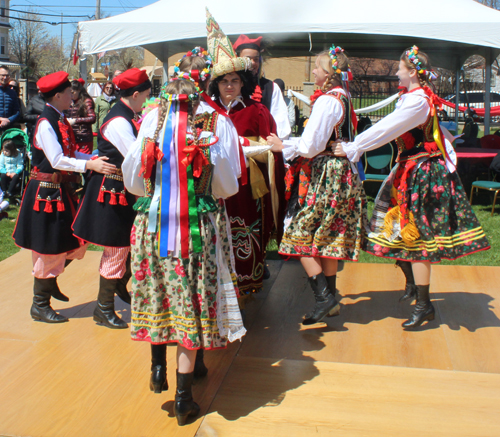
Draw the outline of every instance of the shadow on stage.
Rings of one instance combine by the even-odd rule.
[[[55,303],[56,301],[52,298],[52,304],[54,309],[60,314],[70,319],[91,318],[93,317],[93,312],[97,304],[96,300],[84,303],[70,307],[59,309]],[[126,323],[130,323],[131,317],[130,310],[130,306],[117,297],[115,297],[115,311],[118,316],[123,319]]]

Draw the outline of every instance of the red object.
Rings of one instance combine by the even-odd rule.
[[[180,218],[179,216],[181,235],[181,258],[189,258],[189,237],[190,233],[189,226],[189,205],[188,190],[187,171],[182,170],[179,166],[180,204]],[[183,147],[186,143],[187,119],[187,102],[180,102],[178,133],[178,158],[181,163],[188,156]]]
[[[142,165],[138,176],[142,176],[146,179],[151,178],[153,167],[156,161],[161,161],[164,155],[158,147],[156,142],[150,140],[146,142],[141,158]]]
[[[200,148],[194,145],[190,145],[184,148],[184,152],[188,155],[183,159],[182,164],[187,168],[192,163],[193,177],[200,177],[203,167],[210,164],[206,157],[200,149]]]
[[[457,158],[494,158],[499,153],[496,149],[473,148],[467,148],[456,148],[456,154]]]
[[[486,135],[480,139],[480,143],[482,148],[485,149],[500,149],[500,136],[496,135]]]
[[[137,68],[133,68],[128,70],[113,79],[113,83],[121,90],[125,90],[139,85],[145,82],[149,79],[147,74],[145,70],[141,70]]]
[[[491,107],[490,105],[490,116],[499,116],[500,114],[500,106]],[[454,109],[456,106],[455,104],[448,101],[444,99],[438,97],[440,103],[443,105],[450,107]],[[484,116],[485,114],[485,108],[471,108],[473,107],[469,108],[474,111],[478,116]],[[460,112],[465,112],[468,108],[463,106],[459,106],[458,108]]]
[[[233,47],[236,51],[237,50],[239,46],[246,44],[254,44],[258,46],[260,49],[262,39],[262,35],[255,39],[252,39],[243,34],[238,37],[238,38],[234,44],[233,43]]]
[[[77,65],[76,64],[79,58],[77,51],[77,48],[75,48],[73,56],[73,65]]]
[[[78,78],[77,80],[81,85],[85,85],[85,80],[82,78]]]
[[[37,85],[39,89],[42,93],[47,93],[53,90],[61,85],[68,80],[68,73],[63,71],[59,71],[45,76],[38,80]]]
[[[257,84],[254,92],[251,97],[252,100],[256,100],[255,101],[260,103],[262,100],[262,90],[260,86],[258,85]]]

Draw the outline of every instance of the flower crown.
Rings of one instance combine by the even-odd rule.
[[[416,69],[418,74],[424,76],[428,79],[433,80],[437,79],[437,75],[434,71],[430,70],[430,71],[423,68],[422,63],[418,58],[419,48],[415,45],[405,52],[405,53],[409,61],[414,65]]]
[[[347,81],[352,80],[352,75],[349,64],[347,71],[343,71],[338,68],[338,61],[337,57],[339,53],[344,53],[344,49],[343,49],[339,46],[332,45],[328,52],[331,59],[331,61],[332,67],[335,73],[340,75],[342,80],[343,81]]]
[[[179,60],[174,64],[174,74],[176,75],[175,79],[177,78],[181,78],[190,80],[194,82],[205,81],[210,75],[210,68],[212,65],[212,60],[209,54],[204,48],[200,47],[196,47],[188,52]],[[198,72],[198,77],[193,77],[192,71],[190,72],[180,72],[180,64],[185,57],[190,57],[192,56],[197,56],[202,57],[205,61],[206,67],[202,70]]]
[[[197,92],[187,95],[189,94],[173,94],[166,92],[166,83],[162,88],[160,93],[160,97],[168,101],[173,101],[184,102],[196,100],[199,98],[199,90],[196,86]]]

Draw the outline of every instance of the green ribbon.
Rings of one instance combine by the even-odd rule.
[[[218,206],[217,202],[212,195],[205,195],[201,196],[197,196],[198,206],[198,213],[204,213],[213,212],[217,211]]]
[[[190,232],[192,240],[193,250],[196,254],[202,252],[202,246],[199,225],[198,208],[196,202],[196,198],[194,184],[193,174],[192,169],[192,165],[190,164],[187,169],[187,180],[189,212],[189,220]]]
[[[152,199],[151,197],[139,197],[133,207],[134,210],[138,212],[145,213],[149,211]]]

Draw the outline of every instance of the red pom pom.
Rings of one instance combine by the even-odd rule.
[[[53,211],[52,202],[49,200],[47,200],[45,204],[44,212],[48,213],[52,213]]]
[[[112,205],[117,205],[117,203],[116,194],[114,192],[110,192],[110,200],[109,204]]]
[[[104,190],[100,189],[99,194],[97,200],[98,202],[103,203],[104,201]]]
[[[125,193],[126,192],[122,191],[119,196],[119,204],[125,206],[129,205],[126,199]]]
[[[39,211],[39,198],[37,197],[33,207],[33,210],[38,211]]]
[[[61,212],[64,211],[65,211],[65,207],[64,202],[60,199],[58,199],[57,204],[57,210]]]

